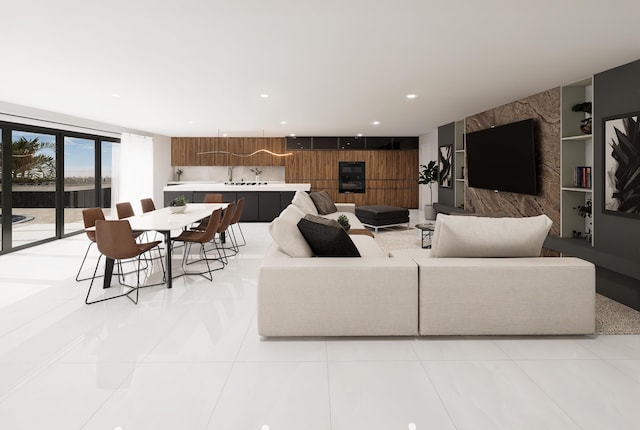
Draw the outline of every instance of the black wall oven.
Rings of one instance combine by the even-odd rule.
[[[365,162],[339,162],[339,193],[365,193],[366,188],[365,179]]]

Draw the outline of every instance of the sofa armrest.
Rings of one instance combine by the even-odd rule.
[[[355,204],[353,203],[335,203],[338,212],[349,212],[355,214]]]

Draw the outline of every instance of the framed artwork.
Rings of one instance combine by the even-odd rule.
[[[604,160],[605,164],[604,181],[604,211],[610,214],[640,217],[640,112],[604,118]]]
[[[447,188],[452,188],[452,163],[453,145],[448,145],[439,147],[439,186]]]

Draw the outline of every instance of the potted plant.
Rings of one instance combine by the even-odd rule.
[[[180,177],[182,174],[183,173],[182,169],[178,168],[175,172],[176,176],[176,181],[180,181]]]
[[[255,180],[257,183],[260,179],[260,174],[263,172],[257,167],[254,168],[249,170],[255,174]]]
[[[348,219],[346,215],[341,215],[337,218],[337,222],[342,226],[345,231],[348,231],[350,228],[350,224]]]
[[[438,172],[436,162],[432,160],[426,165],[420,165],[421,171],[420,169],[419,174],[418,183],[424,185],[428,185],[430,194],[430,198],[429,203],[425,205],[425,220],[435,220],[436,216],[436,212],[433,206],[432,190],[432,186],[437,180],[437,176]]]
[[[589,114],[589,117],[582,119],[580,127],[581,131],[586,134],[592,134],[592,116],[591,118],[592,111],[592,102],[584,102],[576,104],[572,107],[572,111],[577,112],[583,112]]]
[[[586,220],[586,218],[592,218],[592,200],[589,198],[584,205],[579,205],[573,208],[578,211],[579,215]],[[591,231],[591,220],[589,220],[589,225],[586,229],[585,237],[588,241],[590,239]]]
[[[181,213],[185,211],[187,206],[187,201],[183,194],[182,196],[177,197],[170,201],[169,206],[169,210],[173,213]]]

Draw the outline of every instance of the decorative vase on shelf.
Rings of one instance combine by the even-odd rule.
[[[592,117],[582,120],[582,124],[580,126],[580,130],[585,134],[592,134]]]

